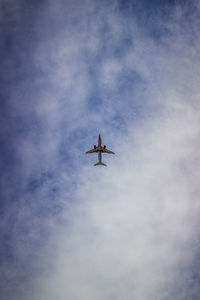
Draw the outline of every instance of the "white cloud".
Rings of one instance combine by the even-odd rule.
[[[41,91],[39,98],[33,103],[33,110],[37,120],[42,120],[42,133],[37,136],[31,134],[19,143],[18,148],[27,178],[41,168],[48,168],[48,163],[55,173],[59,195],[56,200],[64,207],[59,220],[52,216],[46,222],[51,237],[39,252],[38,259],[43,270],[33,282],[30,288],[35,290],[30,299],[47,300],[60,299],[87,300],[110,299],[134,299],[138,300],[155,299],[183,299],[190,293],[188,280],[192,280],[192,265],[196,252],[192,242],[198,234],[199,191],[199,116],[199,52],[198,39],[190,46],[188,30],[183,31],[179,28],[180,17],[175,16],[172,23],[170,34],[162,37],[159,42],[140,30],[135,24],[135,20],[128,19],[128,29],[125,30],[126,24],[116,7],[97,11],[98,6],[93,5],[81,8],[68,4],[69,10],[66,16],[66,29],[61,26],[66,12],[64,3],[54,4],[50,1],[45,13],[57,16],[55,29],[58,34],[51,38],[47,35],[34,52],[34,61],[41,73],[38,79],[33,84]],[[105,143],[116,152],[115,156],[102,158],[109,163],[107,168],[92,168],[92,157],[85,158],[91,166],[86,166],[79,144],[79,139],[74,139],[73,145],[67,143],[67,149],[75,152],[73,160],[79,159],[75,169],[68,175],[59,154],[63,139],[82,129],[88,130],[91,137],[79,137],[87,150],[89,138],[92,142],[94,133],[88,129],[101,126],[104,135]],[[136,72],[146,84],[142,88],[138,80],[135,84],[135,89],[127,92],[127,99],[109,99],[104,90],[104,84],[116,93],[118,78],[127,69]],[[93,79],[89,72],[91,61],[96,63],[98,84],[103,89],[100,110],[93,113],[88,109],[87,101],[92,89]],[[125,37],[129,37],[132,43],[122,54],[119,60],[112,57],[112,47],[116,48]],[[117,111],[126,119],[126,132],[113,128],[113,119]],[[48,191],[51,187],[52,182],[37,189],[33,197],[40,198],[48,202]],[[139,120],[135,120],[133,102],[137,108],[138,101],[142,103],[143,117]],[[101,27],[107,25],[108,49],[107,53],[101,53],[105,37]],[[40,35],[44,37],[47,27]],[[40,79],[44,85],[39,86]],[[96,59],[99,54],[102,60]]]
[[[110,140],[117,155],[109,159],[109,167],[105,169],[86,167],[82,168],[77,176],[78,185],[73,197],[75,205],[63,211],[64,222],[60,229],[55,229],[50,248],[56,246],[55,252],[47,249],[47,257],[54,261],[40,281],[40,287],[37,293],[37,299],[121,299],[173,299],[174,295],[181,300],[188,291],[187,281],[192,272],[191,267],[195,252],[191,242],[196,234],[198,220],[197,213],[199,209],[198,197],[199,193],[199,173],[197,169],[199,163],[198,142],[200,133],[198,128],[199,116],[197,99],[198,91],[198,56],[195,45],[191,51],[186,38],[176,31],[159,46],[148,38],[138,36],[135,45],[119,63],[109,59],[103,62],[102,67],[105,73],[101,79],[109,84],[117,84],[114,74],[121,70],[124,60],[129,68],[138,70],[142,78],[147,81],[146,96],[149,92],[149,102],[158,107],[155,114],[137,124],[128,120],[128,135],[124,136],[119,132],[114,136],[118,138]],[[129,106],[125,106],[124,110],[128,112]],[[148,44],[148,51],[144,48]]]
[[[53,256],[54,266],[41,282],[42,290],[41,299],[56,299],[54,297],[79,299],[83,298],[92,299],[149,299],[149,297],[160,299],[172,299],[174,292],[178,297],[182,297],[178,290],[180,286],[185,290],[187,283],[188,270],[194,255],[191,240],[197,234],[196,227],[198,220],[199,203],[193,193],[199,191],[198,184],[199,176],[191,176],[197,170],[191,161],[195,158],[199,162],[199,156],[196,151],[196,139],[199,135],[197,124],[199,114],[184,104],[179,109],[174,107],[173,114],[163,115],[147,123],[149,132],[145,127],[139,131],[139,136],[130,133],[128,145],[122,139],[116,143],[116,154],[108,169],[102,169],[84,168],[80,175],[82,183],[77,190],[75,200],[79,202],[70,213],[70,221],[67,213],[67,223],[54,241],[58,248]],[[117,151],[122,143],[122,151]]]

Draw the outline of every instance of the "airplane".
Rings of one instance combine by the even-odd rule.
[[[98,152],[98,161],[94,166],[100,165],[107,166],[106,164],[102,162],[102,153],[115,154],[115,153],[107,149],[106,150],[106,145],[102,146],[102,141],[100,133],[99,135],[98,142],[98,146],[94,145],[94,148],[86,152],[85,154],[96,153]]]

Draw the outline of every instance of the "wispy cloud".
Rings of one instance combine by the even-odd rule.
[[[196,10],[182,5],[158,5],[156,11],[148,11],[146,2],[142,3],[143,14],[137,4],[122,5],[118,2],[99,4],[95,2],[47,1],[41,6],[34,5],[33,10],[21,4],[21,13],[17,22],[9,5],[5,6],[9,16],[18,27],[15,38],[9,32],[10,40],[16,42],[17,47],[10,45],[7,50],[12,62],[4,64],[5,76],[2,97],[7,100],[2,108],[3,113],[1,134],[2,146],[1,164],[4,171],[2,178],[2,208],[1,285],[5,299],[94,299],[134,299],[138,300],[155,299],[198,299],[199,274],[196,267],[199,248],[198,225],[199,203],[199,99],[199,40],[197,15],[199,11],[197,3]],[[92,168],[96,157],[85,157],[83,153],[95,143],[100,131],[106,145],[116,152],[115,156],[102,158],[109,164],[107,168]],[[0,34],[4,38],[8,32],[4,29]],[[22,54],[23,44],[27,52]]]

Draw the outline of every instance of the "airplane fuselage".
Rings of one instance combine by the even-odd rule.
[[[98,146],[94,145],[94,149],[98,150],[96,151],[98,152],[102,152],[106,149],[106,145],[102,146],[102,140],[100,135],[99,134],[98,142]]]

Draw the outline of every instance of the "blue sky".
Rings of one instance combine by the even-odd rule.
[[[196,300],[199,296],[199,182],[200,159],[199,152],[199,60],[199,19],[200,7],[198,1],[187,2],[183,1],[91,1],[45,0],[32,3],[23,1],[2,1],[0,5],[0,58],[1,62],[0,79],[1,112],[0,147],[1,184],[0,219],[0,283],[3,300],[18,299],[42,300],[61,299],[116,300],[121,299]],[[95,155],[85,156],[85,152],[95,145],[100,132],[107,147],[115,152],[115,156],[102,156],[107,168],[94,168],[93,164],[98,160]]]

